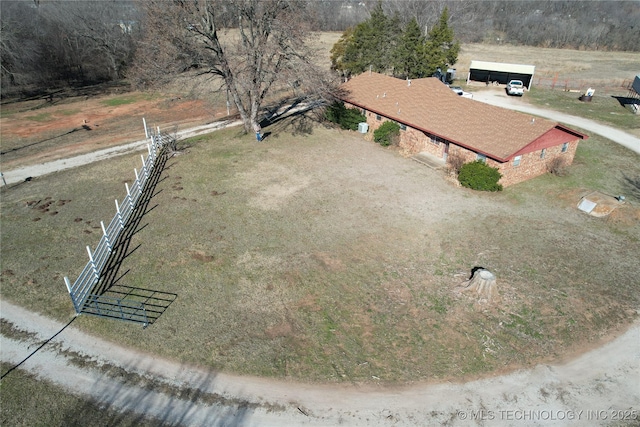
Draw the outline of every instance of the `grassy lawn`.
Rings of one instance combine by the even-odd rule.
[[[101,101],[103,105],[113,107],[124,105],[132,104],[142,100],[149,100],[154,99],[155,95],[148,93],[139,93],[130,95],[122,96],[115,96]]]
[[[604,123],[620,129],[636,131],[640,130],[640,117],[621,105],[615,95],[600,95],[597,90],[590,102],[583,102],[578,99],[581,94],[579,93],[556,90],[540,89],[533,87],[531,91],[527,92],[526,96],[529,101],[534,104],[546,108]]]
[[[185,153],[170,159],[120,270],[120,284],[174,293],[179,295],[157,322],[148,328],[81,315],[74,325],[117,342],[172,359],[238,373],[328,382],[400,382],[429,379],[466,378],[531,364],[569,352],[634,320],[638,306],[640,231],[637,198],[607,219],[590,218],[574,209],[583,192],[598,189],[614,195],[625,190],[624,174],[639,175],[638,156],[598,136],[581,145],[568,177],[545,176],[494,194],[477,193],[448,184],[441,174],[360,138],[359,134],[328,129],[307,119],[281,122],[264,130],[272,133],[262,145],[233,128],[185,142]],[[85,245],[95,246],[101,234],[100,221],[109,221],[115,210],[113,199],[124,197],[124,181],[132,182],[139,155],[117,158],[2,189],[2,297],[64,321],[74,314],[62,277],[74,280],[86,262]],[[496,273],[501,299],[496,305],[482,305],[456,291],[477,264]]]

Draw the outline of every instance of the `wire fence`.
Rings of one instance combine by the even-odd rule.
[[[548,89],[575,92],[580,92],[584,93],[588,88],[593,88],[604,94],[621,94],[632,89],[633,79],[586,79],[564,78],[558,76],[552,77],[540,77],[534,76],[533,81],[533,86]]]
[[[85,247],[88,253],[89,260],[77,279],[71,284],[70,280],[65,275],[64,280],[71,298],[76,313],[80,315],[89,299],[95,303],[95,298],[91,298],[92,292],[100,280],[103,270],[109,259],[114,248],[114,244],[134,212],[158,158],[164,149],[174,143],[174,136],[161,133],[159,127],[155,133],[147,127],[145,121],[145,133],[150,142],[148,144],[148,154],[146,158],[141,154],[142,166],[140,171],[134,169],[136,179],[131,186],[125,184],[127,194],[121,202],[115,199],[116,213],[106,228],[101,220],[103,234],[96,248],[92,251],[90,246]]]

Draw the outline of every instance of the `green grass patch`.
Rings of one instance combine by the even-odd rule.
[[[101,102],[103,105],[113,107],[130,104],[144,100],[151,100],[159,96],[158,94],[148,93],[137,93],[135,94],[115,97],[103,100]]]
[[[120,97],[118,98],[114,98],[101,101],[104,105],[113,107],[117,106],[130,104],[134,103],[138,101],[138,99],[134,97]]]
[[[39,114],[25,117],[27,120],[39,122],[46,122],[52,120],[52,114],[50,113],[41,113]]]
[[[640,203],[640,191],[626,178],[632,178],[640,176],[637,170],[638,155],[619,145],[601,136],[593,134],[588,140],[580,142],[572,165],[568,167],[566,176],[557,176],[549,174],[507,188],[504,192],[514,199],[522,201],[526,194],[535,193],[541,195],[547,194],[550,203],[555,203],[559,195],[574,191],[597,191],[616,196],[622,194],[632,202]]]
[[[538,88],[534,86],[526,95],[527,98],[532,104],[580,117],[604,123],[622,129],[640,129],[640,121],[637,116],[628,109],[622,106],[618,99],[624,95],[616,96],[609,94],[602,94],[597,91],[590,102],[583,102],[578,99],[581,94],[579,93]]]

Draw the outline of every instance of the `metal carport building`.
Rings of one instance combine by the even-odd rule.
[[[530,90],[532,84],[535,67],[534,65],[514,64],[491,62],[472,60],[468,74],[467,83],[471,81],[492,82],[498,82],[501,84],[506,84],[512,79],[521,80],[526,87]]]

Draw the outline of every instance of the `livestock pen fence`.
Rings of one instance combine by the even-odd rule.
[[[105,269],[113,256],[115,245],[128,223],[132,219],[156,166],[168,147],[175,145],[175,136],[168,133],[161,133],[159,127],[155,132],[149,129],[144,122],[146,136],[149,141],[147,145],[148,156],[141,155],[142,165],[140,170],[134,169],[135,179],[131,185],[125,184],[126,195],[122,201],[115,200],[116,212],[113,218],[106,227],[101,220],[101,226],[103,234],[95,249],[91,250],[90,246],[86,246],[89,260],[73,285],[65,275],[64,280],[77,315],[82,313],[140,323],[145,326],[149,324],[148,307],[152,294],[146,296],[138,294],[132,297],[132,293],[128,292],[116,297],[105,295],[104,289],[99,289],[98,284],[104,277]]]
[[[547,89],[567,91],[578,92],[584,93],[588,88],[595,88],[601,93],[606,95],[615,94],[622,94],[630,90],[633,79],[586,79],[564,78],[560,76],[547,77],[539,76],[534,76],[533,81],[533,86]]]

